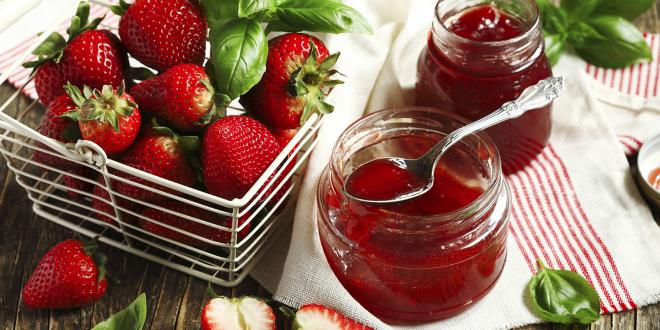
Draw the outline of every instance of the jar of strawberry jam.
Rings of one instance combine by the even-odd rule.
[[[351,295],[368,310],[385,321],[420,321],[440,319],[460,312],[477,301],[493,288],[503,268],[506,258],[507,224],[510,213],[510,192],[501,170],[499,155],[490,138],[482,134],[471,135],[455,145],[443,157],[435,170],[435,184],[429,192],[415,199],[392,205],[365,204],[348,199],[342,189],[345,178],[357,167],[373,159],[390,156],[410,158],[419,157],[447,133],[465,125],[466,121],[451,113],[429,108],[408,107],[380,111],[358,120],[343,133],[335,146],[330,163],[320,178],[317,195],[317,218],[321,245],[330,266],[339,280]],[[371,196],[390,195],[393,190],[405,189],[405,176],[396,169],[374,162],[375,166],[353,176],[350,189],[359,189],[361,194]]]
[[[544,52],[544,45],[538,8],[534,0],[500,0],[496,1],[474,0],[439,0],[435,10],[435,16],[426,48],[422,51],[418,63],[418,78],[415,90],[416,104],[435,107],[455,112],[472,121],[476,120],[494,111],[505,102],[515,99],[525,88],[553,74]],[[505,122],[492,128],[487,131],[495,142],[505,162],[514,157],[521,159],[520,146],[526,142],[544,146],[549,138],[551,130],[550,105],[542,109],[531,111],[516,119]]]

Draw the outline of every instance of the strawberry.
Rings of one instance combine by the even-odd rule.
[[[135,99],[142,111],[146,111],[165,120],[176,129],[185,132],[198,132],[209,123],[215,113],[214,100],[214,90],[203,67],[195,64],[183,64],[174,66],[156,77],[143,81],[130,89],[130,93]]]
[[[111,201],[110,195],[105,188],[104,180],[101,176],[97,182],[103,186],[95,185],[93,189],[93,194],[97,197],[92,199],[92,206],[96,211],[96,218],[104,222],[114,225],[118,225],[115,220],[99,212],[104,212],[110,215],[116,215],[112,205],[104,201]],[[115,197],[118,204],[118,206],[128,209],[138,214],[141,214],[142,206],[119,197]],[[136,224],[137,222],[136,217],[128,213],[120,211],[122,223]]]
[[[119,88],[115,90],[109,85],[104,85],[101,91],[96,89],[92,90],[85,85],[84,94],[76,87],[67,82],[65,89],[78,108],[64,115],[78,121],[82,138],[96,143],[109,155],[116,155],[122,153],[132,144],[139,132],[141,123],[141,115],[132,97],[124,91],[124,85],[120,84]]]
[[[281,149],[275,138],[263,124],[256,120],[245,116],[228,116],[218,120],[209,126],[203,137],[202,156],[202,162],[204,181],[209,192],[210,193],[229,200],[242,197],[254,184],[278,155]]]
[[[72,110],[76,109],[76,105],[68,95],[60,95],[51,102],[45,112],[36,131],[45,136],[59,141],[65,143],[71,143],[76,141],[80,136],[80,132],[78,126],[73,120],[61,116]],[[36,150],[33,155],[33,160],[40,163],[62,169],[74,166],[75,164],[63,158],[65,156],[60,157]],[[48,149],[45,145],[38,143],[37,146],[41,148]],[[57,154],[56,150],[52,152]]]
[[[95,185],[91,182],[71,176],[74,175],[85,178],[94,181],[98,175],[97,171],[89,167],[81,165],[77,165],[69,171],[69,175],[63,175],[63,181],[66,187],[70,189],[74,189],[85,192],[92,193]],[[85,197],[81,194],[72,190],[67,190],[68,196],[75,199],[80,199]]]
[[[131,6],[122,0],[119,6],[110,7],[114,13],[122,16],[119,25],[119,33],[121,40],[130,54],[145,65],[160,71],[164,71],[176,65],[188,63],[202,64],[205,56],[207,29],[207,24],[197,3],[189,0],[136,0]]]
[[[331,76],[337,72],[332,68],[339,57],[339,53],[328,55],[328,51],[324,44],[317,38],[305,34],[295,33],[289,33],[270,40],[266,70],[260,82],[240,99],[241,104],[271,129],[295,129],[304,123],[314,111],[329,113],[334,108],[323,100],[329,89],[342,82],[335,80],[331,80]]]
[[[263,301],[252,297],[247,296],[238,298],[217,297],[210,300],[205,306],[202,311],[201,320],[201,330],[241,330],[245,329],[256,330],[276,330],[275,315],[271,307]]]
[[[230,232],[208,226],[170,213],[151,208],[144,211],[143,215],[148,218],[166,225],[168,225],[189,233],[220,243],[229,243],[231,239],[231,234]],[[232,225],[232,217],[222,216],[207,210],[188,204],[171,200],[166,202],[161,202],[156,204],[157,206],[201,220],[218,225],[226,227],[230,229]],[[144,229],[156,235],[170,239],[195,247],[207,247],[209,244],[185,234],[165,227],[154,222],[142,219],[139,219],[140,226]],[[249,224],[238,233],[238,239],[245,237],[249,231]],[[246,215],[239,219],[238,223],[239,227],[250,215]]]
[[[316,304],[309,304],[303,306],[296,312],[293,327],[294,329],[307,330],[362,330],[372,329],[372,328],[357,322],[343,315],[332,309],[322,305]]]
[[[79,87],[86,85],[100,90],[104,85],[110,85],[117,89],[125,77],[125,72],[128,67],[128,58],[117,37],[108,30],[95,30],[103,17],[88,22],[89,14],[89,3],[84,1],[79,4],[78,10],[72,21],[71,26],[68,30],[69,34],[67,41],[57,32],[52,33],[32,54],[37,55],[37,60],[25,63],[24,66],[30,68],[37,68],[37,73],[35,77],[35,85],[37,93],[43,104],[47,104],[55,97],[64,93],[63,85],[67,82]]]
[[[96,243],[85,244],[78,240],[70,239],[59,243],[49,250],[42,258],[23,288],[22,294],[24,304],[30,308],[72,308],[92,303],[101,297],[106,292],[105,266],[106,256],[96,251]]]
[[[192,155],[196,153],[199,147],[198,136],[179,136],[168,128],[159,126],[154,120],[151,128],[139,137],[133,146],[120,158],[120,162],[126,165],[174,182],[191,187],[197,183],[197,175],[193,166],[197,161]],[[115,179],[113,183],[117,192],[135,198],[148,201],[163,199],[167,197]],[[173,194],[178,194],[174,191],[152,182],[122,172],[118,175],[132,182],[140,184]]]
[[[294,129],[275,129],[271,130],[272,133],[275,137],[281,147],[283,148],[288,145],[288,144],[298,132],[300,128],[296,128]]]

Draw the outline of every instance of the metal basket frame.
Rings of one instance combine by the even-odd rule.
[[[96,237],[101,242],[210,282],[229,287],[239,284],[248,274],[291,220],[300,177],[309,155],[317,143],[316,134],[323,121],[323,116],[314,114],[310,118],[243,197],[231,200],[224,199],[159,177],[128,166],[109,158],[99,146],[90,141],[80,140],[76,143],[65,144],[44,136],[20,121],[25,116],[38,108],[39,102],[35,100],[27,107],[18,111],[15,119],[5,111],[22,91],[27,82],[0,106],[0,150],[16,180],[26,191],[37,215],[88,237]],[[225,226],[168,209],[161,200],[157,204],[121,194],[113,189],[113,182],[122,182],[161,195],[164,200],[182,203],[231,220],[231,226]],[[226,241],[217,241],[145,216],[136,207],[152,208],[219,231],[227,232],[230,239]],[[35,152],[40,152],[95,171],[104,182],[73,173],[59,166],[41,163],[32,158]],[[0,84],[6,83],[7,79],[45,38],[70,15],[75,7],[73,3],[70,9],[49,30],[44,32],[0,77]],[[128,217],[151,223],[202,242],[202,246],[194,246],[145,230],[135,222],[127,221]],[[109,199],[67,185],[63,182],[65,176],[82,183],[99,186],[108,193]],[[95,198],[111,206],[114,215],[95,209],[90,204]],[[168,190],[154,188],[130,180],[124,175],[130,175],[163,187]],[[115,221],[110,223],[99,220],[95,212]],[[101,1],[91,1],[103,5],[109,5]],[[73,198],[66,194],[74,194],[80,198]],[[241,234],[249,226],[249,233]]]

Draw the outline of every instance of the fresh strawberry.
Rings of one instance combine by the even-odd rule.
[[[271,130],[272,133],[275,137],[281,147],[283,148],[288,145],[288,144],[298,132],[300,128],[295,128],[293,129],[275,129]]]
[[[173,66],[187,63],[202,64],[204,60],[206,44],[207,24],[196,1],[182,0],[136,0],[131,6],[122,0],[119,5],[111,8],[114,13],[122,16],[119,26],[119,35],[128,52],[145,65],[160,71],[164,71]]]
[[[66,187],[77,190],[85,192],[92,193],[95,186],[93,182],[98,175],[97,171],[89,167],[81,165],[77,165],[69,171],[69,175],[63,175],[63,181]],[[84,198],[83,195],[73,190],[68,190],[67,193],[69,197],[76,199]],[[85,180],[72,176],[73,175],[87,179]],[[86,180],[91,180],[91,182]]]
[[[120,162],[126,165],[174,182],[191,187],[197,183],[197,175],[193,165],[197,162],[193,155],[199,150],[198,136],[179,136],[168,128],[159,126],[154,121],[151,128],[141,135],[130,149],[120,158]],[[117,192],[132,197],[148,201],[163,199],[167,197],[119,180],[114,180],[113,184]],[[133,183],[140,184],[173,194],[177,194],[175,191],[152,182],[122,172],[117,174]]]
[[[93,302],[100,298],[106,292],[105,266],[106,256],[96,251],[95,243],[84,245],[81,241],[71,239],[59,243],[49,250],[42,258],[23,288],[22,295],[24,304],[30,308],[70,308],[85,305]]]
[[[289,33],[270,40],[266,70],[260,82],[247,93],[240,100],[244,107],[255,115],[271,129],[295,129],[305,122],[314,111],[329,113],[334,108],[323,100],[329,89],[342,82],[335,80],[330,77],[337,72],[332,68],[339,57],[339,53],[328,55],[328,51],[324,44],[317,38],[305,34],[295,33]]]
[[[141,115],[133,99],[129,94],[125,93],[123,83],[116,91],[109,85],[103,86],[102,90],[92,90],[84,86],[84,96],[78,88],[68,83],[65,88],[68,94],[78,107],[76,110],[69,111],[65,116],[78,121],[82,138],[96,143],[109,155],[117,155],[129,148],[137,136],[141,126]]]
[[[80,136],[80,132],[77,124],[72,120],[61,116],[72,110],[78,108],[68,95],[60,95],[51,102],[45,112],[36,131],[45,136],[59,141],[65,143],[71,143],[76,141]],[[36,150],[33,155],[33,160],[42,164],[62,169],[74,166],[74,163],[65,159],[64,156],[60,157]],[[39,142],[37,146],[41,148],[47,149],[49,148]],[[51,152],[57,154],[56,150]]]
[[[201,330],[272,330],[276,329],[276,317],[271,307],[263,301],[252,297],[247,296],[238,298],[217,297],[210,300],[205,306],[202,312],[201,321]]]
[[[103,186],[95,185],[93,189],[93,193],[96,197],[92,199],[92,207],[97,211],[96,214],[97,219],[113,225],[117,225],[117,222],[100,212],[104,212],[112,216],[116,216],[115,211],[111,204],[104,201],[111,201],[110,195],[105,188],[104,179],[100,176],[98,183]],[[139,215],[143,207],[142,206],[119,197],[115,197],[119,206],[132,211]],[[137,224],[137,220],[135,216],[129,213],[123,212],[120,209],[121,220],[122,222],[132,224]]]
[[[155,221],[171,226],[186,232],[220,243],[229,243],[231,238],[230,232],[208,226],[176,215],[169,212],[161,211],[153,208],[149,208],[143,212],[144,216],[154,221],[139,219],[140,226],[144,229],[156,235],[170,239],[195,247],[204,247],[209,245],[207,243],[175,230],[167,228],[154,222]],[[166,202],[155,203],[157,206],[214,224],[226,227],[230,229],[232,225],[232,221],[231,217],[223,216],[201,208],[177,201],[170,200]],[[245,237],[249,231],[250,225],[246,225],[238,234],[238,239]],[[249,215],[245,215],[237,221],[239,226],[245,222]]]
[[[215,122],[209,126],[203,138],[202,155],[203,175],[207,189],[210,193],[229,200],[242,197],[254,184],[278,155],[281,149],[275,138],[263,124],[256,120],[245,116],[227,116]]]
[[[198,132],[208,124],[214,115],[215,111],[213,98],[214,90],[203,67],[195,64],[180,64],[172,67],[160,75],[137,84],[130,89],[130,93],[139,105],[141,111],[145,111],[165,120],[176,129],[185,132]]]
[[[25,63],[25,67],[38,68],[35,80],[37,93],[43,104],[47,104],[55,97],[64,93],[63,85],[67,82],[79,87],[86,85],[100,90],[105,84],[117,88],[125,78],[125,72],[128,67],[128,58],[117,37],[108,30],[95,30],[103,18],[98,18],[88,23],[89,13],[89,3],[84,1],[79,4],[77,12],[72,21],[67,41],[57,32],[52,33],[33,53],[37,56],[37,60]]]
[[[362,330],[373,329],[365,325],[359,323],[343,315],[332,309],[322,305],[316,304],[309,304],[303,306],[296,312],[293,327],[294,329],[305,330]]]

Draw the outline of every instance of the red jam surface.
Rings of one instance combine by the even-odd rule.
[[[460,209],[474,202],[485,191],[482,187],[467,182],[441,163],[435,170],[435,181],[432,190],[418,198],[386,207],[370,205],[344,199],[332,186],[322,192],[330,222],[321,221],[319,227],[322,246],[331,267],[338,278],[351,295],[369,311],[387,321],[421,321],[438,319],[456,314],[484,296],[493,287],[505,262],[506,222],[489,221],[489,213],[462,226],[458,222],[466,219],[450,218],[445,221],[433,221],[429,216],[443,214]],[[360,167],[349,190],[373,197],[389,197],[399,189],[408,189],[408,175],[404,170],[389,162],[373,162]],[[419,151],[406,157],[418,157],[436,141],[418,140]],[[320,185],[329,184],[322,179]]]
[[[490,5],[481,5],[466,9],[446,24],[447,29],[457,35],[476,42],[455,45],[462,54],[460,60],[451,60],[436,44],[431,34],[429,38],[427,48],[421,55],[418,65],[418,81],[416,87],[416,104],[435,107],[455,112],[473,121],[483,117],[500,107],[503,103],[514,99],[527,87],[553,74],[544,53],[540,55],[532,64],[525,67],[512,67],[503,60],[497,60],[485,65],[482,58],[476,63],[475,56],[483,53],[486,48],[492,51],[493,42],[508,40],[522,35],[529,29],[518,20],[505,12]],[[526,141],[545,146],[549,138],[551,130],[550,106],[541,109],[529,112],[519,118],[502,123],[488,130],[499,150],[504,161],[514,157],[522,142]],[[502,53],[503,58],[508,60],[510,56]]]
[[[660,167],[650,172],[648,179],[649,184],[650,183],[652,187],[658,190],[660,190]]]

